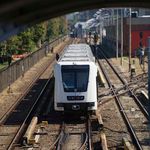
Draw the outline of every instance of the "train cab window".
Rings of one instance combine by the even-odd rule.
[[[76,92],[86,92],[87,90],[88,81],[89,75],[89,66],[87,65],[74,66],[70,66],[66,65],[67,66],[62,66],[62,82],[64,89],[65,92],[74,92],[76,89]]]
[[[77,72],[77,90],[78,92],[82,92],[87,91],[88,78],[89,74],[88,76],[88,71],[84,71],[80,72]]]
[[[75,88],[74,81],[74,73],[68,72],[63,72],[62,75],[64,88]]]

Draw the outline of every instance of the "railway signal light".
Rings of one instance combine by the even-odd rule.
[[[139,38],[143,38],[143,32],[140,32],[139,36],[141,37]]]
[[[89,35],[91,35],[91,30],[89,30]]]
[[[139,45],[140,49],[142,46],[142,42],[140,42]]]

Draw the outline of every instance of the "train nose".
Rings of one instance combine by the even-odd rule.
[[[72,110],[80,110],[80,105],[72,105]]]

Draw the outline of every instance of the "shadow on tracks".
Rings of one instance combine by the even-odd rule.
[[[39,79],[30,90],[26,95],[16,107],[11,114],[4,123],[3,125],[21,125],[23,122],[28,113],[36,100],[40,92],[44,85],[47,81],[49,79]]]

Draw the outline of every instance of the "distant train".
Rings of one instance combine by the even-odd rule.
[[[97,109],[97,84],[96,80],[97,74],[97,67],[94,61],[93,55],[90,46],[86,44],[71,44],[73,45],[69,45],[57,62],[54,68],[54,76],[55,80],[54,89],[54,109],[57,111],[67,112],[84,113],[88,111],[92,111]]]

